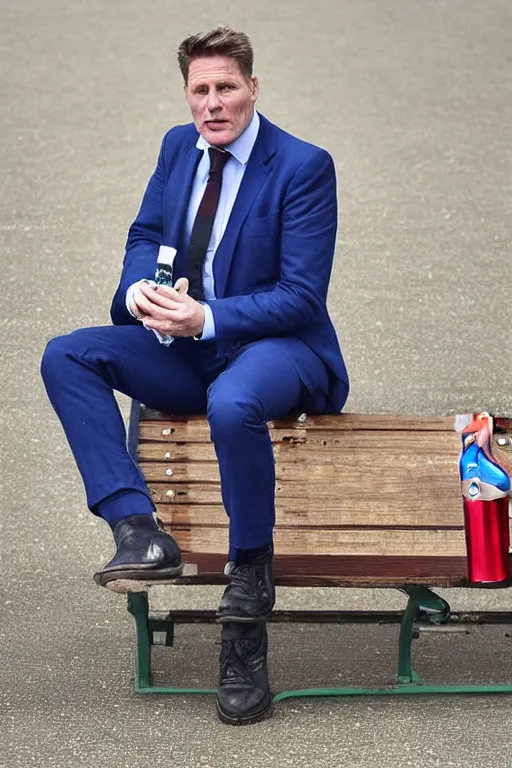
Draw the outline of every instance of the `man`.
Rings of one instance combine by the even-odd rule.
[[[152,501],[140,471],[127,453],[124,427],[113,394],[115,389],[154,408],[173,413],[207,413],[220,468],[223,502],[230,521],[230,580],[218,609],[222,643],[217,709],[223,722],[238,724],[258,721],[270,713],[271,701],[266,665],[267,645],[266,621],[276,600],[272,577],[275,475],[272,449],[266,422],[293,411],[339,412],[348,395],[348,380],[336,336],[325,305],[333,258],[337,223],[335,171],[329,153],[286,134],[255,111],[259,80],[252,74],[253,52],[247,35],[222,27],[187,38],[179,47],[178,58],[193,123],[172,128],[163,139],[156,169],[150,180],[138,214],[129,231],[121,280],[110,309],[114,326],[82,329],[50,341],[41,366],[50,400],[60,418],[84,481],[89,508],[111,525],[117,554],[94,578],[101,586],[116,578],[166,579],[181,574],[183,563],[176,541],[156,524]],[[189,278],[189,293],[152,283],[160,247],[177,250],[173,276]]]

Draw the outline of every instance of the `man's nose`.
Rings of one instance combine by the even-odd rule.
[[[217,111],[221,106],[219,97],[216,91],[212,90],[208,95],[207,105],[210,112]]]

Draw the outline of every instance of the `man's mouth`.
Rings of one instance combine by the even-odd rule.
[[[218,129],[224,127],[229,122],[226,120],[220,119],[217,119],[213,120],[209,120],[205,121],[208,128],[214,129]]]

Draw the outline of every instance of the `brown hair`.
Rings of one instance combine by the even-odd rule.
[[[242,73],[247,78],[252,75],[253,65],[253,49],[249,38],[245,33],[234,30],[228,26],[220,25],[210,31],[189,36],[178,47],[178,62],[186,85],[187,82],[189,66],[192,59],[200,57],[222,55],[232,58],[237,62]]]

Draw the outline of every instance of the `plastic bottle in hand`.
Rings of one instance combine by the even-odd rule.
[[[157,262],[157,267],[154,279],[156,286],[160,285],[164,285],[169,287],[174,287],[178,293],[187,293],[189,285],[188,278],[179,278],[174,286],[173,285],[173,267],[175,258],[177,253],[176,249],[168,246],[160,246]],[[173,336],[159,334],[160,342],[168,347],[174,340]]]

